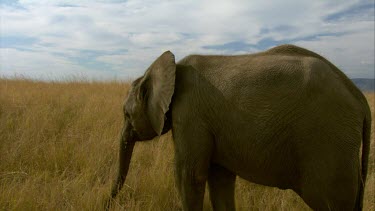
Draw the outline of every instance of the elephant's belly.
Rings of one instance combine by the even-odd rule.
[[[229,148],[226,143],[224,147],[217,143],[213,158],[213,162],[214,162],[226,168],[242,178],[251,182],[267,186],[276,187],[283,189],[296,189],[299,179],[299,172],[296,161],[297,159],[291,151],[291,147],[284,143],[276,144],[278,141],[271,142],[273,145],[264,143],[260,143],[259,146],[255,144],[251,144],[247,145],[242,143],[249,143],[242,141],[235,141],[231,140],[232,144]]]

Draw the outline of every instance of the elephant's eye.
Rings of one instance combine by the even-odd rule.
[[[124,113],[126,114],[124,114],[127,119],[130,119],[130,117],[129,113],[125,111]]]

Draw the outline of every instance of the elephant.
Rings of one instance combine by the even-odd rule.
[[[176,63],[174,55],[169,51],[165,52],[153,62],[143,75],[132,83],[123,107],[124,121],[120,143],[118,176],[112,188],[111,198],[115,197],[123,185],[127,174],[135,142],[150,140],[171,130],[175,152],[175,179],[183,210],[202,211],[206,181],[213,210],[235,210],[234,196],[235,182],[237,176],[254,183],[274,187],[294,190],[313,210],[361,210],[367,171],[370,139],[371,117],[369,106],[365,97],[343,72],[325,58],[309,50],[293,45],[281,45],[262,52],[244,55],[189,55]]]

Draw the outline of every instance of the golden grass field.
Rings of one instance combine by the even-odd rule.
[[[0,210],[101,210],[103,201],[109,194],[112,182],[117,172],[118,139],[123,119],[121,108],[129,86],[126,82],[54,82],[46,83],[21,79],[17,80],[0,79]],[[113,210],[180,210],[181,206],[174,183],[173,171],[173,146],[170,133],[156,140],[136,144],[126,184],[114,203]],[[254,184],[238,179],[236,185],[236,210],[310,210],[293,191],[284,191]],[[365,191],[365,210],[375,210],[375,183],[374,160],[375,154],[374,131],[372,131],[372,139],[369,173]],[[365,93],[372,110],[372,117],[374,120],[374,93]],[[211,210],[207,192],[204,206],[206,210]]]

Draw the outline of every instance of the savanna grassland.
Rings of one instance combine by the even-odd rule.
[[[121,108],[130,84],[123,82],[70,82],[50,83],[21,80],[0,79],[0,210],[102,210],[103,201],[109,194],[112,181],[117,171],[117,156],[119,143],[118,139],[123,119]],[[173,171],[174,151],[170,133],[156,140],[136,144],[126,184],[114,203],[113,210],[180,210],[181,206],[174,183]],[[236,185],[236,205],[238,210],[305,210],[309,209],[295,193],[257,185],[238,179]],[[372,139],[369,173],[365,191],[365,210],[375,210],[375,181],[374,162],[375,154],[374,131],[372,131]],[[374,93],[365,93],[370,103],[374,119]],[[206,192],[205,203],[205,210],[210,210],[209,197]]]

